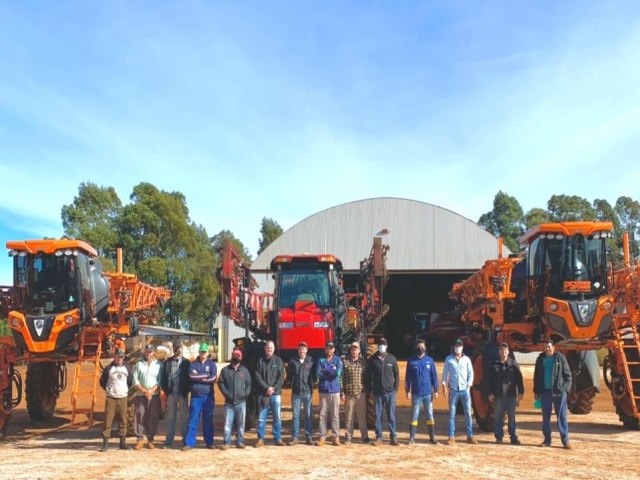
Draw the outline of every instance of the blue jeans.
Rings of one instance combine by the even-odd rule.
[[[396,420],[395,416],[396,404],[396,391],[382,394],[374,394],[375,400],[375,415],[376,413],[375,429],[376,439],[379,440],[382,438],[382,413],[384,408],[387,418],[388,426],[391,438],[395,439],[397,434],[396,431]]]
[[[174,440],[176,428],[176,420],[179,413],[180,419],[180,430],[183,442],[187,435],[189,427],[189,410],[188,395],[184,396],[178,393],[171,393],[167,395],[167,428],[165,442],[166,445],[171,446]]]
[[[299,439],[299,425],[301,406],[304,406],[304,426],[306,439],[311,439],[312,435],[312,403],[311,393],[306,394],[292,394],[292,408],[293,412],[292,431],[292,439]]]
[[[432,395],[424,395],[422,396],[412,396],[412,414],[411,425],[417,427],[418,423],[418,419],[420,411],[423,406],[426,414],[426,425],[434,425]]]
[[[225,415],[224,438],[224,445],[231,445],[231,436],[234,425],[235,425],[236,435],[236,444],[239,445],[244,443],[244,435],[246,411],[246,402],[242,402],[235,405],[226,403],[225,404]]]
[[[189,447],[194,447],[196,443],[196,439],[198,430],[198,424],[201,416],[202,418],[202,430],[204,442],[208,446],[213,445],[214,431],[213,421],[214,405],[214,401],[213,392],[207,395],[199,396],[192,396],[189,411],[189,429],[186,437],[184,440],[184,444]]]
[[[550,445],[551,443],[551,420],[552,406],[555,411],[557,419],[557,425],[563,445],[569,442],[568,434],[567,401],[566,393],[563,392],[561,396],[553,396],[551,390],[543,390],[541,397],[541,404],[543,420],[542,428],[544,437],[544,443]]]
[[[465,418],[466,432],[468,437],[473,437],[473,427],[471,413],[471,399],[469,389],[459,390],[450,389],[449,394],[449,438],[455,438],[456,414],[457,404],[460,399],[462,401]]]
[[[258,398],[259,405],[258,434],[258,439],[265,440],[266,422],[267,416],[270,410],[271,411],[273,422],[273,436],[275,441],[281,440],[281,395],[274,395],[265,398],[269,399],[265,408],[263,405],[263,400],[264,396],[260,395]]]
[[[507,414],[508,422],[508,431],[511,441],[517,440],[515,416],[516,408],[516,397],[495,397],[494,404],[494,434],[496,439],[502,440],[504,434],[503,429],[503,418],[505,413]]]

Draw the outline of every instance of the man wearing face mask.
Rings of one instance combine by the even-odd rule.
[[[442,381],[445,396],[449,401],[449,432],[448,445],[455,445],[455,428],[456,412],[458,400],[462,402],[464,410],[467,438],[467,443],[474,444],[478,444],[473,435],[473,429],[471,413],[471,402],[470,389],[473,384],[474,375],[473,368],[471,361],[463,352],[463,344],[461,340],[457,339],[454,344],[454,352],[445,358],[445,362]]]
[[[236,432],[236,448],[245,448],[244,441],[244,434],[246,411],[246,401],[251,391],[251,376],[247,368],[241,365],[242,357],[242,351],[238,348],[234,348],[231,359],[230,364],[222,369],[220,377],[219,388],[225,400],[225,421],[222,450],[226,450],[231,444],[231,436],[234,425]]]
[[[161,372],[161,387],[167,396],[167,427],[164,448],[171,448],[175,436],[176,426],[176,421],[179,413],[180,421],[180,430],[183,444],[188,432],[189,410],[189,394],[190,390],[189,367],[190,361],[182,356],[182,345],[179,341],[173,342],[173,349],[174,355],[165,361],[164,367]]]
[[[412,401],[412,416],[410,428],[410,436],[409,445],[415,444],[415,437],[418,425],[418,419],[423,404],[427,418],[426,423],[430,441],[431,444],[437,444],[435,438],[433,408],[432,399],[438,397],[438,378],[434,360],[426,354],[426,342],[421,339],[416,342],[416,354],[411,357],[407,362],[405,379],[405,387],[407,398]]]
[[[376,446],[380,444],[382,440],[382,413],[384,408],[386,413],[389,431],[390,431],[390,444],[393,446],[398,446],[395,414],[396,404],[396,397],[399,386],[399,370],[397,360],[394,355],[387,352],[387,342],[385,338],[381,338],[378,342],[378,352],[370,358],[367,364],[366,375],[366,386],[367,392],[373,393],[375,400],[375,410],[376,416],[375,429],[376,439],[370,444]]]

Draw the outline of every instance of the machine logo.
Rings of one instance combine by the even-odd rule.
[[[583,323],[587,320],[587,316],[589,313],[589,305],[587,304],[581,304],[577,306],[579,307],[578,308],[581,319]]]
[[[45,320],[43,319],[38,319],[34,320],[34,327],[38,336],[41,336],[45,323]]]

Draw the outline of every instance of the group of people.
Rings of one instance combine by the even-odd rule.
[[[234,429],[236,448],[245,448],[244,430],[248,399],[253,390],[258,398],[257,448],[265,446],[267,417],[271,414],[273,439],[276,446],[293,446],[301,442],[300,421],[303,416],[304,441],[308,445],[325,446],[329,428],[333,445],[340,446],[340,404],[345,405],[345,445],[352,442],[356,417],[362,442],[377,446],[383,439],[382,419],[386,416],[391,446],[397,446],[396,397],[401,383],[397,358],[387,351],[387,342],[383,337],[377,343],[377,352],[367,360],[361,355],[359,342],[352,343],[344,360],[337,356],[333,342],[326,342],[324,357],[315,360],[309,356],[307,343],[299,342],[297,356],[286,363],[275,353],[274,342],[265,342],[263,355],[258,359],[253,377],[242,363],[242,349],[233,349],[230,362],[218,375],[216,363],[209,357],[207,344],[200,344],[198,357],[192,362],[183,357],[180,343],[174,343],[174,355],[162,364],[154,358],[154,349],[150,344],[145,347],[144,356],[132,369],[124,362],[125,350],[118,349],[111,364],[104,369],[100,382],[106,393],[106,414],[101,451],[107,451],[113,420],[118,417],[120,449],[126,449],[128,390],[135,387],[134,429],[137,440],[134,449],[154,448],[161,411],[160,394],[166,396],[167,428],[163,449],[172,447],[175,437],[177,419],[179,415],[183,452],[195,447],[199,423],[206,448],[214,448],[213,412],[215,383],[224,397],[225,421],[222,449],[230,448]],[[440,385],[449,405],[448,445],[455,445],[456,408],[460,401],[464,411],[467,443],[475,444],[471,412],[471,387],[474,381],[474,370],[470,358],[464,354],[462,340],[456,340],[451,353],[445,360],[441,384],[434,361],[427,353],[426,342],[417,340],[414,354],[407,360],[404,388],[412,409],[409,431],[409,445],[415,444],[419,415],[424,409],[429,443],[436,444],[433,402],[438,396]],[[569,449],[566,397],[571,385],[571,372],[564,354],[556,351],[553,342],[548,342],[536,363],[534,375],[534,395],[542,410],[544,440],[541,446],[551,446],[551,413],[554,408],[563,447]],[[510,444],[520,445],[516,430],[515,408],[525,393],[522,374],[506,343],[498,346],[498,357],[486,371],[486,398],[494,407],[496,444],[503,443],[503,417],[507,415]],[[281,393],[286,378],[291,386],[292,422],[290,442],[282,440]],[[375,438],[370,438],[367,426],[366,403],[368,394],[373,395],[375,406]],[[319,398],[319,438],[313,443],[313,391],[317,384]]]

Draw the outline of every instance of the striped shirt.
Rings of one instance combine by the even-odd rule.
[[[364,386],[365,370],[365,361],[360,357],[355,361],[353,361],[348,357],[344,359],[343,374],[341,378],[341,391],[347,395],[353,396],[354,395],[358,395],[365,390]]]

